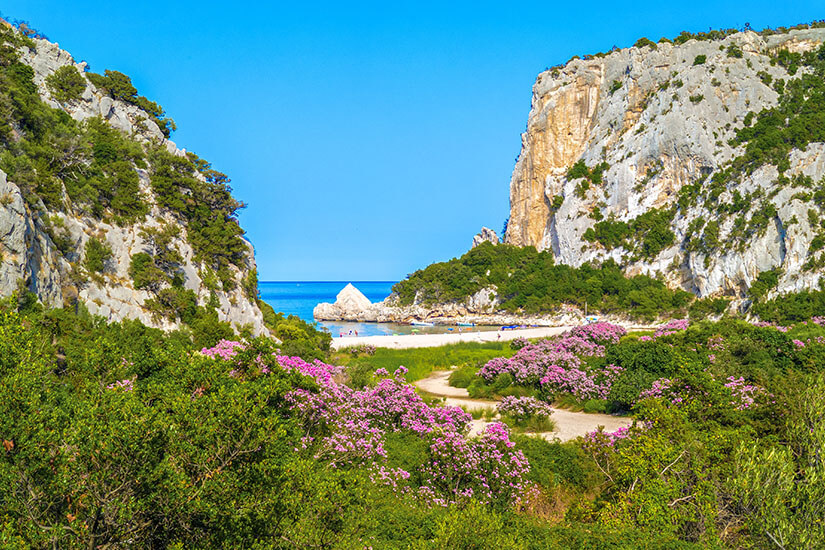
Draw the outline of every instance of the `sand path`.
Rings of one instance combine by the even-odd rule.
[[[571,440],[596,430],[600,426],[604,426],[606,431],[613,431],[622,427],[629,426],[632,422],[631,418],[600,414],[590,414],[555,408],[552,417],[556,424],[556,431],[535,434],[549,440],[556,439],[563,441]],[[454,406],[462,406],[468,410],[475,410],[496,407],[497,401],[491,400],[470,398],[466,389],[449,386],[448,380],[451,371],[436,371],[426,378],[413,383],[420,389],[430,394],[443,397],[447,405]],[[480,420],[472,420],[471,435],[482,431],[487,422]]]

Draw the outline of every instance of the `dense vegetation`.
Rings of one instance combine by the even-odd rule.
[[[52,108],[42,100],[34,83],[34,69],[20,61],[20,51],[36,47],[25,31],[0,28],[0,167],[19,188],[32,213],[73,268],[64,284],[81,288],[91,280],[105,285],[113,252],[101,233],[79,246],[78,237],[69,235],[63,216],[84,216],[122,226],[143,226],[139,233],[148,247],[131,257],[129,273],[136,288],[151,291],[152,297],[143,304],[156,316],[189,325],[216,325],[217,291],[229,292],[241,283],[250,302],[257,299],[257,278],[246,266],[250,252],[237,219],[237,211],[245,206],[231,196],[230,179],[190,152],[184,157],[172,155],[160,141],[147,141],[123,133],[98,116],[77,122],[65,110]],[[143,110],[167,136],[175,127],[159,105],[139,95],[128,76],[109,70],[104,75],[82,74],[72,65],[62,67],[45,79],[50,96],[68,109],[82,98],[89,81],[105,94]],[[201,271],[201,279],[211,293],[210,299],[199,301],[195,293],[184,288],[183,255],[176,245],[176,239],[186,239],[195,252],[194,262]],[[148,216],[153,203],[175,222],[156,225]],[[239,281],[233,266],[247,272],[243,281]],[[148,175],[150,191],[140,181]]]
[[[202,260],[214,263],[215,269],[232,263],[240,264],[247,253],[235,215],[243,204],[232,198],[228,176],[212,169],[209,164],[191,153],[187,158],[174,157],[159,144],[141,143],[115,129],[100,118],[92,118],[82,123],[75,121],[63,110],[51,108],[41,100],[33,80],[33,69],[19,60],[18,49],[35,47],[33,43],[16,31],[4,28],[0,32],[0,168],[20,187],[27,202],[37,210],[41,202],[48,210],[87,215],[120,224],[142,223],[149,210],[150,199],[141,192],[137,169],[149,169],[154,194],[158,204],[176,214],[187,229],[187,236]],[[162,116],[162,109],[137,93],[127,76],[107,70],[106,76],[88,75],[113,97],[134,104],[153,116]],[[58,101],[75,101],[86,86],[85,77],[72,67],[65,67],[48,77],[47,86]]]
[[[672,221],[675,214],[675,209],[657,209],[653,208],[628,222],[618,221],[611,218],[597,222],[592,228],[587,228],[582,237],[589,242],[597,242],[608,249],[623,247],[632,253],[634,261],[643,258],[650,259],[655,257],[661,252],[675,243],[675,235],[670,227]]]
[[[592,312],[627,312],[639,318],[651,318],[657,315],[684,310],[692,300],[691,293],[670,290],[663,282],[646,276],[625,277],[618,265],[609,261],[599,266],[586,265],[578,268],[555,264],[552,253],[548,251],[538,252],[532,247],[521,247],[483,243],[456,259],[431,265],[410,275],[393,287],[402,304],[410,304],[416,299],[425,304],[463,299],[490,285],[495,285],[502,309],[515,312],[534,313],[554,311],[565,303],[582,307],[587,303]]]
[[[275,327],[284,343],[260,339],[232,342],[181,331],[165,334],[132,321],[112,324],[67,310],[43,311],[29,295],[18,295],[0,305],[0,541],[4,548],[156,547],[263,548],[429,548],[590,548],[597,549],[766,547],[774,538],[788,548],[814,548],[821,537],[822,487],[814,481],[825,473],[816,449],[825,443],[825,385],[820,372],[825,353],[825,329],[814,323],[785,327],[756,327],[740,322],[669,325],[653,335],[628,335],[607,324],[580,330],[550,342],[515,345],[500,358],[473,367],[474,348],[454,352],[470,360],[466,367],[484,377],[470,387],[504,395],[532,395],[542,400],[589,399],[589,410],[617,407],[632,410],[638,424],[615,434],[597,433],[564,444],[509,434],[496,422],[479,438],[460,435],[470,416],[455,408],[426,406],[401,379],[378,367],[392,365],[392,359],[366,353],[346,371],[286,355],[291,336],[312,328],[295,323]],[[562,372],[536,386],[521,377],[535,369],[550,369],[543,354],[571,353]],[[604,386],[604,398],[580,393],[593,391],[571,368],[574,355],[585,377],[602,370],[618,373]],[[538,414],[535,398],[514,397],[505,401],[513,415]],[[325,359],[329,352],[310,338],[300,356]],[[506,374],[508,362],[526,367]],[[503,475],[510,483],[492,483]]]

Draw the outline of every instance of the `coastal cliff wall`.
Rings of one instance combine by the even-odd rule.
[[[22,290],[32,291],[46,306],[59,307],[81,301],[90,312],[110,320],[137,319],[150,326],[168,329],[180,327],[183,319],[199,306],[215,311],[219,320],[261,335],[266,329],[256,299],[256,270],[253,247],[243,238],[233,210],[241,204],[230,198],[228,185],[207,164],[178,147],[164,135],[157,118],[140,106],[139,99],[152,108],[159,107],[132,93],[95,86],[84,62],[76,63],[71,55],[46,39],[22,36],[15,28],[3,28],[4,79],[26,92],[24,108],[3,120],[5,143],[0,149],[3,167],[17,175],[0,170],[0,297]],[[29,130],[26,119],[32,112],[55,118],[69,134],[62,136],[51,128]],[[9,159],[16,156],[39,168],[43,149],[56,156],[59,169],[33,169]],[[58,73],[72,86],[72,94],[59,95],[49,78]],[[122,158],[120,151],[110,152],[113,143],[129,150],[131,157]],[[145,261],[139,278],[133,266],[136,257]],[[99,250],[96,269],[90,255]],[[210,231],[223,240],[209,242]],[[103,204],[89,196],[112,199]],[[217,250],[229,242],[232,250]],[[108,135],[106,128],[117,130],[117,135]],[[202,208],[213,209],[204,216]]]
[[[774,294],[818,287],[823,268],[816,243],[822,233],[820,204],[813,197],[825,178],[825,143],[813,142],[789,152],[786,165],[767,162],[758,166],[745,162],[749,143],[737,138],[740,130],[756,124],[761,111],[777,108],[793,82],[817,73],[808,65],[786,61],[798,54],[817,51],[825,39],[825,29],[812,28],[765,36],[748,31],[713,40],[688,39],[679,45],[666,41],[617,50],[602,56],[579,59],[541,73],[533,86],[532,106],[510,185],[510,214],[505,243],[553,251],[556,261],[573,266],[612,259],[624,267],[627,275],[644,274],[662,277],[670,287],[687,289],[700,297],[727,296],[742,300],[760,272],[782,270]],[[651,227],[663,234],[655,239]]]

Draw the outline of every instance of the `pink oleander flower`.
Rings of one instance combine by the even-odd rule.
[[[552,415],[553,410],[549,403],[537,399],[532,397],[523,397],[507,396],[502,399],[497,406],[497,408],[500,414],[507,415],[519,422],[524,421],[532,417],[541,418],[547,418]]]
[[[725,342],[724,338],[720,335],[716,335],[709,338],[707,342],[708,349],[715,350],[722,350],[726,349]]]
[[[236,355],[236,348],[242,349],[245,347],[243,343],[235,341],[229,341],[221,339],[216,345],[211,348],[202,348],[201,353],[207,357],[228,360]]]
[[[746,384],[744,378],[740,377],[729,376],[727,383],[723,385],[730,390],[733,398],[732,403],[737,410],[745,410],[754,406],[757,397],[767,394],[764,388],[754,385]]]
[[[134,382],[136,381],[136,377],[131,379],[125,379],[117,381],[107,385],[107,389],[111,390],[115,390],[132,391],[134,388]]]
[[[663,325],[659,326],[653,335],[653,339],[656,339],[660,337],[668,336],[687,329],[689,325],[689,319],[679,319],[675,320],[672,320]]]
[[[602,426],[597,430],[586,434],[583,439],[583,445],[585,449],[594,452],[601,452],[615,448],[616,444],[630,436],[630,429],[626,427],[619,428],[612,432],[606,432]]]

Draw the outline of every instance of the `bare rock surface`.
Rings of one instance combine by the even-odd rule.
[[[153,316],[145,306],[151,296],[147,291],[134,288],[129,271],[131,256],[136,253],[150,251],[150,244],[141,236],[143,230],[167,224],[181,225],[180,220],[154,202],[147,170],[137,168],[141,192],[150,205],[150,212],[145,220],[137,224],[120,226],[74,212],[69,208],[64,211],[50,211],[41,204],[27,204],[19,187],[0,170],[0,296],[7,296],[22,287],[34,292],[44,304],[54,308],[79,299],[92,314],[101,315],[109,320],[138,319],[150,326],[168,329],[179,328],[179,322]],[[47,77],[62,67],[73,66],[83,75],[87,66],[84,62],[76,63],[70,54],[55,44],[43,39],[34,39],[35,48],[21,47],[18,53],[22,62],[33,68],[36,87],[42,100],[53,108],[61,109],[78,121],[99,117],[128,136],[144,144],[160,143],[172,154],[182,156],[187,154],[166,138],[149,115],[136,106],[111,97],[88,81],[80,99],[63,103],[52,98],[46,83]],[[197,257],[184,229],[170,244],[184,259],[179,267],[185,288],[194,291],[200,303],[207,303],[214,296],[218,303],[218,318],[238,328],[249,327],[255,335],[266,333],[262,314],[256,302],[243,288],[242,282],[256,267],[253,246],[246,240],[248,252],[243,266],[228,266],[229,278],[235,284],[220,288],[201,279],[207,265]],[[84,247],[91,237],[100,239],[111,248],[113,255],[100,277],[79,281],[75,274],[82,263]],[[69,250],[60,250],[52,237],[58,232]]]
[[[745,124],[747,115],[777,106],[779,96],[774,83],[802,77],[803,69],[792,75],[770,57],[778,51],[805,52],[818,48],[825,40],[825,29],[805,29],[764,37],[750,31],[734,34],[722,40],[691,40],[679,45],[668,43],[616,50],[599,57],[576,59],[540,74],[533,87],[532,106],[510,185],[510,216],[504,242],[552,251],[557,262],[573,266],[612,259],[625,266],[627,274],[661,275],[671,287],[687,289],[700,297],[724,295],[741,302],[760,271],[783,269],[775,294],[817,287],[824,268],[803,269],[805,262],[811,259],[810,244],[820,230],[809,222],[809,210],[816,207],[794,186],[778,184],[778,171],[767,165],[728,186],[716,200],[679,209],[671,224],[676,242],[652,257],[641,258],[622,247],[608,249],[584,236],[604,219],[628,222],[653,209],[674,209],[684,188],[707,180],[744,152],[744,147],[730,141]],[[811,143],[806,149],[793,151],[786,177],[809,176],[820,185],[825,174],[825,143]],[[708,253],[690,244],[698,238],[696,221],[719,223],[719,242],[728,244]],[[743,224],[749,224],[765,200],[778,211],[764,230],[745,235],[739,246],[734,246]],[[567,177],[571,167],[580,160],[589,168],[606,163],[601,183],[588,185],[584,177]],[[733,202],[735,195],[755,197],[742,215],[718,216],[716,205]]]

